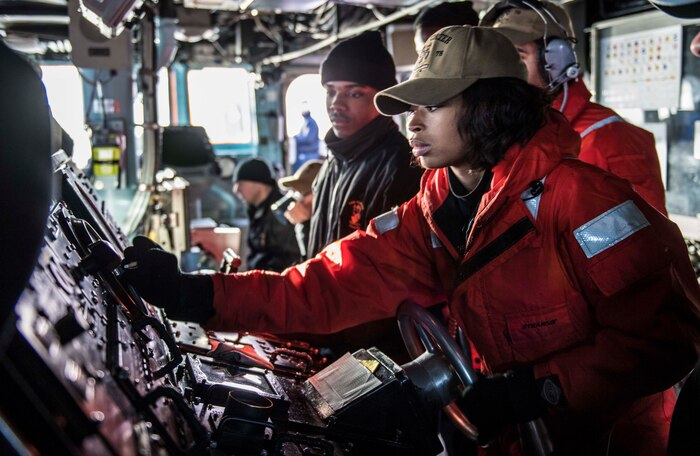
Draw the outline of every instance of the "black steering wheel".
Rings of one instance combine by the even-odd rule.
[[[456,342],[451,338],[438,320],[424,308],[412,302],[404,302],[399,307],[397,316],[400,332],[405,345],[410,356],[414,359],[426,351],[432,353],[441,352],[450,363],[462,385],[466,388],[472,385],[476,380],[476,375]],[[473,441],[477,441],[478,435],[476,428],[466,417],[456,404],[453,402],[442,408],[461,432]]]

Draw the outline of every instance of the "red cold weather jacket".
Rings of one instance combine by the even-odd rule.
[[[666,216],[665,192],[653,134],[623,120],[615,111],[590,101],[591,94],[581,80],[568,82],[568,96],[562,112],[570,122],[572,127],[581,137],[581,150],[578,156],[580,160],[598,167],[629,181],[637,192],[650,204]],[[564,99],[563,91],[552,104],[554,108],[560,110]]]
[[[668,389],[689,371],[697,358],[692,338],[697,334],[700,291],[678,228],[650,206],[624,181],[576,159],[579,139],[560,114],[553,112],[551,121],[524,146],[514,145],[494,168],[491,188],[482,198],[469,235],[466,254],[461,257],[433,216],[449,196],[448,169],[427,170],[417,197],[372,221],[366,233],[360,231],[332,244],[314,258],[279,274],[255,271],[241,274],[214,276],[214,317],[207,324],[216,329],[241,329],[274,332],[331,332],[370,320],[392,316],[401,302],[410,299],[424,306],[445,301],[483,358],[485,372],[501,372],[517,366],[532,365],[537,378],[558,375],[567,404],[553,410],[547,420],[556,447],[564,454],[603,454],[609,444],[610,454],[663,454],[674,397]]]

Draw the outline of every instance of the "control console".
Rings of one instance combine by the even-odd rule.
[[[443,404],[424,398],[426,380],[412,381],[407,372],[422,372],[426,369],[403,368],[374,348],[360,350],[330,363],[311,344],[267,334],[211,332],[193,323],[168,320],[161,311],[143,300],[121,277],[120,261],[128,241],[100,201],[89,180],[67,160],[56,159],[54,181],[60,188],[51,206],[37,263],[14,309],[14,322],[0,361],[0,375],[4,384],[0,400],[0,448],[19,454],[98,454],[131,455],[170,454],[302,455],[437,454],[442,450],[437,437],[436,412]],[[454,378],[443,381],[445,390],[456,391]]]

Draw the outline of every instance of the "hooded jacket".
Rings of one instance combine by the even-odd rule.
[[[254,273],[214,277],[214,317],[208,323],[214,328],[257,330],[276,332],[307,330],[327,332],[369,320],[393,315],[401,302],[410,299],[424,306],[445,300],[483,359],[483,372],[502,372],[525,364],[533,367],[536,379],[555,374],[560,380],[565,401],[546,417],[556,450],[567,454],[664,454],[674,397],[668,390],[691,369],[697,357],[693,341],[698,335],[700,291],[678,228],[645,202],[627,182],[576,159],[579,138],[557,113],[525,146],[514,145],[494,168],[491,189],[483,197],[471,227],[464,256],[450,243],[434,215],[450,197],[447,168],[425,172],[419,194],[405,205],[374,220],[366,233],[360,231],[326,248],[319,256],[285,271],[282,275]]]
[[[647,131],[623,120],[615,111],[590,101],[591,94],[581,79],[568,82],[568,96],[562,112],[570,122],[573,129],[581,135],[581,150],[578,156],[580,160],[598,167],[629,181],[637,192],[650,204],[662,213],[667,216],[665,205],[665,190],[662,179],[658,155],[655,146],[654,135]],[[553,108],[560,110],[564,101],[564,91],[553,102]]]

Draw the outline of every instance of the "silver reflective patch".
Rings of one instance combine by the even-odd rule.
[[[525,200],[524,201],[525,205],[528,210],[532,215],[535,220],[537,219],[537,215],[540,201],[541,195],[538,195],[538,196],[531,199]]]
[[[373,219],[375,226],[380,233],[383,234],[398,227],[400,223],[396,208],[390,211],[378,216]]]
[[[589,259],[611,247],[640,230],[650,225],[647,219],[632,201],[629,200],[609,210],[574,230],[574,235],[585,254]]]
[[[440,240],[436,234],[432,230],[430,231],[431,243],[433,248],[440,248],[443,246]]]

